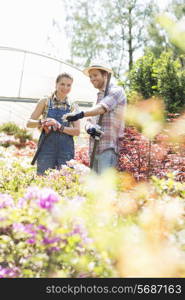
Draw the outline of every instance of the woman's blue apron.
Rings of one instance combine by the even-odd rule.
[[[46,170],[51,169],[60,169],[62,165],[66,164],[66,162],[74,158],[74,143],[73,136],[63,133],[58,132],[60,131],[52,131],[48,137],[45,140],[41,150],[38,156],[37,163],[37,174],[43,174]],[[62,118],[64,114],[69,113],[70,111],[70,105],[66,104],[60,107],[54,107],[52,100],[50,98],[48,108],[47,118],[52,118],[56,120],[61,124],[69,128],[69,122],[63,122]],[[42,135],[46,133],[43,132]]]

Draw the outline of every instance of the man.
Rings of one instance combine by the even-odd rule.
[[[116,167],[117,163],[118,153],[118,146],[119,139],[123,134],[124,127],[123,118],[123,114],[126,102],[126,98],[122,87],[114,85],[110,83],[108,88],[107,95],[104,97],[108,76],[108,73],[113,73],[113,71],[105,66],[101,65],[92,65],[86,69],[82,72],[89,77],[91,82],[95,88],[99,90],[96,105],[92,108],[84,112],[82,111],[79,113],[70,113],[65,116],[68,121],[75,121],[81,118],[86,117],[97,117],[90,120],[89,119],[86,125],[86,129],[90,136],[90,142],[89,153],[91,158],[93,150],[95,139],[100,139],[97,146],[93,164],[93,170],[99,174],[108,168]],[[103,114],[101,128],[97,128],[96,124],[98,124],[99,116]]]

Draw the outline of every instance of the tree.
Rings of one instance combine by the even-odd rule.
[[[71,56],[71,63],[76,65],[80,65],[87,66],[91,61],[95,57],[100,55],[100,51],[104,48],[103,41],[104,32],[104,28],[100,22],[99,15],[96,15],[95,12],[94,2],[89,2],[82,0],[70,0],[66,2],[66,11],[67,15],[66,22],[66,32],[70,38]]]
[[[185,15],[185,4],[184,0],[172,0],[171,6],[171,10],[169,7],[169,11],[173,13],[176,16],[177,20],[178,20],[184,17]]]
[[[159,13],[159,10],[156,6],[153,13],[153,15],[147,28],[148,37],[148,41],[149,41],[144,51],[146,54],[149,50],[150,51],[154,54],[156,58],[159,58],[162,52],[167,51],[172,47],[168,39],[168,36],[164,29],[162,29],[160,25],[157,23],[156,18],[156,17]]]
[[[170,50],[174,53],[173,54],[174,59],[179,58],[180,62],[183,67],[185,64],[184,59],[181,55],[183,54],[183,51],[178,47],[172,43],[169,39],[167,32],[161,26],[158,22],[156,18],[160,13],[159,9],[156,6],[154,10],[153,9],[154,14],[149,24],[147,29],[148,31],[149,41],[148,45],[145,49],[145,53],[148,50],[153,52],[157,59],[158,58],[159,58],[162,53],[162,52]],[[185,5],[184,0],[172,0],[166,11],[167,12],[177,21],[185,16]]]
[[[89,64],[92,60],[99,59],[107,60],[114,70],[116,75],[119,77],[122,72],[132,68],[137,50],[142,48],[146,40],[146,31],[145,27],[152,10],[152,6],[144,3],[144,1],[138,0],[100,0],[94,0],[93,2],[82,0],[65,0],[67,16],[66,23],[67,32],[71,42],[71,57],[72,63],[79,64],[85,66]]]

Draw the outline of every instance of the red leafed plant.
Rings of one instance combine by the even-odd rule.
[[[118,163],[118,171],[125,171],[130,173],[138,180],[147,180],[150,176],[154,175],[160,178],[165,177],[167,173],[175,171],[176,175],[176,180],[185,181],[185,145],[180,145],[177,143],[169,143],[168,136],[165,132],[158,134],[152,142],[146,137],[137,131],[135,127],[129,126],[125,128],[124,137],[120,141],[120,147]],[[76,146],[75,157],[76,160],[88,166],[89,166],[89,161],[88,146]],[[171,115],[169,121],[172,122],[174,121]]]
[[[75,151],[75,159],[81,163],[82,163],[87,166],[89,166],[89,161],[88,146],[84,146],[80,147],[81,146],[76,146]]]
[[[154,175],[160,178],[164,177],[167,173],[175,171],[176,173],[176,179],[181,181],[185,181],[185,147],[165,142],[167,136],[160,134],[156,137],[155,141],[151,142],[151,141],[141,134],[133,127],[127,127],[125,130],[125,135],[120,141],[120,145],[119,160],[118,169],[121,171],[126,171],[132,173],[137,180],[144,180]]]

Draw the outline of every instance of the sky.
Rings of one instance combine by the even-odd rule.
[[[156,2],[159,7],[163,10],[165,9],[168,4],[169,4],[170,0],[154,0],[154,2]],[[150,0],[148,1],[152,2]]]
[[[20,48],[45,53],[66,60],[69,54],[67,42],[64,30],[64,8],[61,0],[0,0],[0,46],[7,46]],[[55,25],[53,27],[53,18],[58,21],[59,26]]]
[[[15,47],[47,54],[66,60],[70,56],[69,52],[69,48],[64,29],[64,21],[65,15],[64,6],[61,0],[0,0],[0,46],[6,46]],[[155,0],[159,5],[163,10],[170,0]],[[54,17],[59,25],[52,26]]]

